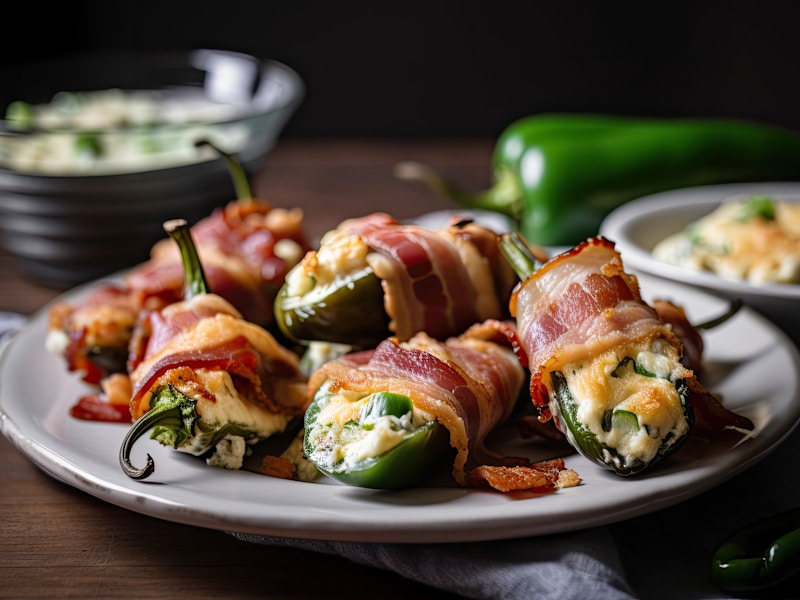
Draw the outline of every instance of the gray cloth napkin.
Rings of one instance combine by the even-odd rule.
[[[249,542],[285,546],[341,556],[357,563],[393,571],[409,579],[468,598],[485,599],[576,599],[717,600],[740,598],[718,588],[710,578],[711,561],[717,545],[741,527],[794,508],[800,495],[800,427],[772,454],[746,472],[698,496],[668,508],[607,526],[566,534],[498,541],[451,544],[378,544],[304,540],[234,533],[236,538]],[[799,596],[777,596],[786,600]]]
[[[473,543],[424,544],[394,544],[317,541],[233,533],[238,539],[261,544],[280,545],[344,557],[354,562],[393,571],[409,579],[468,598],[489,599],[631,600],[636,597],[626,582],[614,539],[606,528],[596,528],[579,532],[554,536]]]

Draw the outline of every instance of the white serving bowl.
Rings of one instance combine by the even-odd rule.
[[[652,257],[652,251],[656,244],[670,235],[679,232],[688,224],[713,211],[725,200],[756,195],[768,195],[781,200],[800,201],[800,183],[783,182],[714,185],[680,189],[647,196],[623,205],[608,215],[601,225],[600,234],[615,242],[627,268],[646,273],[668,280],[692,285],[728,298],[738,298],[771,319],[789,334],[796,343],[800,342],[800,284],[774,284],[758,285],[725,279],[714,274],[673,265]]]
[[[209,147],[197,148],[194,142],[205,138],[239,159],[249,176],[261,169],[285,125],[302,100],[305,86],[296,72],[281,63],[232,52],[202,49],[183,53],[80,55],[8,69],[0,75],[4,84],[0,96],[0,115],[15,99],[45,106],[59,92],[126,91],[157,91],[179,110],[182,102],[211,107],[212,118],[149,125],[165,143],[145,156],[114,160],[103,155],[89,165],[52,158],[45,152],[40,159],[24,162],[17,160],[29,142],[49,141],[48,136],[65,135],[64,130],[18,130],[11,121],[0,121],[0,243],[21,271],[38,282],[58,288],[70,287],[146,260],[153,244],[164,236],[161,224],[170,218],[184,218],[193,223],[235,198],[235,189],[225,161]],[[94,129],[88,133],[110,148],[120,139],[141,134],[143,125],[126,125]]]

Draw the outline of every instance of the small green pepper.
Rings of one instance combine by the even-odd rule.
[[[318,418],[322,410],[336,396],[326,390],[324,386],[319,389],[306,413],[304,421],[304,454],[323,473],[336,480],[349,485],[378,489],[398,489],[410,487],[418,483],[449,447],[449,436],[446,429],[436,421],[428,421],[417,427],[412,426],[413,402],[408,396],[384,392],[373,393],[361,408],[358,420],[350,420],[340,426],[330,423],[320,423]],[[374,431],[377,423],[382,420],[389,420],[388,426],[401,437],[400,441],[375,457],[367,455],[356,460],[347,461],[343,456],[347,445],[361,442]]]
[[[800,575],[800,507],[762,520],[743,527],[719,545],[713,554],[711,570],[712,579],[722,588],[732,593],[749,593],[781,590],[786,584],[793,584],[791,592],[796,592],[795,576]]]
[[[521,119],[508,126],[497,139],[492,159],[493,187],[482,192],[471,194],[420,163],[400,163],[396,172],[402,178],[420,180],[438,192],[467,207],[498,211],[514,217],[523,236],[538,245],[573,245],[596,234],[603,219],[610,211],[628,201],[653,193],[690,186],[745,181],[800,180],[800,134],[766,124],[730,119],[656,119],[584,114],[543,114]]]

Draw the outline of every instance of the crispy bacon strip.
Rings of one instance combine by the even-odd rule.
[[[302,227],[302,212],[273,208],[268,202],[252,200],[237,200],[218,210],[192,227],[192,232],[210,289],[233,304],[248,321],[266,326],[272,319],[272,305],[274,298],[288,271],[310,247]],[[154,244],[149,261],[132,270],[126,277],[125,283],[139,306],[154,309],[182,300],[184,275],[180,254],[175,244],[169,238]],[[288,261],[276,253],[276,245],[286,240],[297,244],[297,259]]]
[[[504,493],[515,491],[526,491],[539,494],[550,493],[562,488],[577,486],[581,481],[576,472],[566,468],[563,459],[546,460],[529,466],[506,467],[502,466],[483,466],[477,467],[467,473],[467,483],[473,487],[488,487]]]
[[[128,292],[110,285],[98,288],[82,302],[73,306],[66,302],[59,302],[50,307],[48,327],[50,335],[59,337],[66,341],[57,340],[59,344],[58,352],[66,359],[68,371],[82,373],[83,380],[96,386],[110,371],[100,366],[98,362],[93,360],[91,354],[95,348],[103,348],[106,352],[113,351],[124,357],[127,352],[127,346],[137,321],[137,307]],[[119,364],[125,364],[122,358]]]
[[[192,231],[210,288],[237,308],[248,321],[266,326],[272,321],[274,298],[288,271],[310,247],[302,227],[302,212],[275,208],[266,202],[248,199],[233,201],[193,226]],[[49,333],[69,340],[68,344],[60,343],[59,352],[64,358],[70,371],[79,372],[87,383],[98,384],[109,373],[93,362],[92,347],[117,349],[124,356],[139,317],[143,311],[158,310],[170,304],[181,301],[183,296],[184,271],[177,247],[168,238],[153,246],[150,260],[130,270],[122,285],[104,286],[93,291],[87,298],[73,305],[61,302],[50,310]],[[287,244],[295,248],[297,256],[293,258],[276,254],[276,246]]]
[[[624,271],[621,258],[611,241],[601,238],[593,238],[552,259],[517,288],[511,298],[510,309],[516,318],[518,354],[531,371],[530,394],[543,422],[549,420],[549,373],[561,370],[566,364],[596,356],[609,349],[631,342],[647,343],[659,337],[683,352],[683,343],[670,324],[666,323],[655,309],[642,300],[637,277]],[[695,412],[700,415],[696,427],[718,430],[732,427],[752,429],[753,425],[749,420],[728,410],[699,383],[695,374],[687,367],[685,374]]]
[[[375,349],[351,354],[326,364],[310,378],[309,385],[310,396],[327,380],[330,391],[347,390],[363,393],[387,391],[406,395],[413,399],[415,408],[437,420],[450,432],[450,443],[456,452],[452,475],[459,484],[468,485],[466,471],[493,456],[484,446],[484,441],[489,432],[509,417],[523,383],[524,371],[493,321],[488,321],[470,329],[461,336],[441,342],[422,332],[405,343],[394,338],[384,341]],[[521,459],[511,459],[516,464]]]
[[[607,350],[633,340],[647,340],[662,335],[672,343],[680,344],[679,340],[662,322],[653,308],[647,305],[641,298],[636,277],[625,272],[620,258],[611,241],[600,238],[587,241],[548,262],[519,286],[511,297],[510,310],[516,317],[520,355],[531,370],[531,394],[535,405],[542,408],[542,416],[549,419],[549,393],[546,386],[549,379],[545,375],[577,360],[596,356]]]
[[[236,310],[221,297],[211,294],[202,294],[188,301],[170,305],[159,313],[151,313],[150,324],[151,335],[144,358],[130,374],[133,389],[130,401],[130,412],[135,421],[149,410],[152,390],[175,381],[180,381],[182,385],[193,385],[193,372],[200,368],[226,371],[231,374],[239,395],[264,404],[273,412],[300,415],[306,408],[306,379],[299,369],[299,358],[276,342],[273,336],[259,326],[244,321]]]
[[[461,333],[472,324],[492,318],[499,319],[507,316],[506,301],[516,281],[513,271],[499,253],[496,233],[473,223],[455,225],[436,231],[413,225],[401,224],[386,214],[376,213],[360,218],[345,221],[336,229],[335,236],[359,236],[374,251],[367,259],[376,275],[383,281],[385,308],[391,319],[390,326],[398,339],[405,341],[419,331],[424,331],[437,340]]]
[[[683,307],[666,300],[655,300],[652,304],[658,315],[664,323],[668,324],[680,339],[683,345],[683,363],[699,377],[702,373],[702,356],[704,349],[704,343],[702,337],[689,321]]]

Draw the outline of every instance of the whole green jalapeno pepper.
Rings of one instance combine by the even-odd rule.
[[[603,219],[610,211],[628,201],[650,194],[689,186],[749,181],[800,180],[800,134],[767,124],[733,119],[654,119],[604,115],[555,113],[530,116],[514,122],[501,133],[495,146],[491,166],[494,184],[487,190],[472,194],[423,165],[411,162],[401,163],[395,172],[403,179],[421,180],[440,193],[465,206],[497,211],[512,216],[526,239],[541,245],[573,245],[596,234]]]
[[[792,584],[800,572],[800,507],[750,524],[737,531],[717,547],[713,555],[711,569],[711,578],[722,588],[733,593],[764,593],[781,589],[783,585]]]

